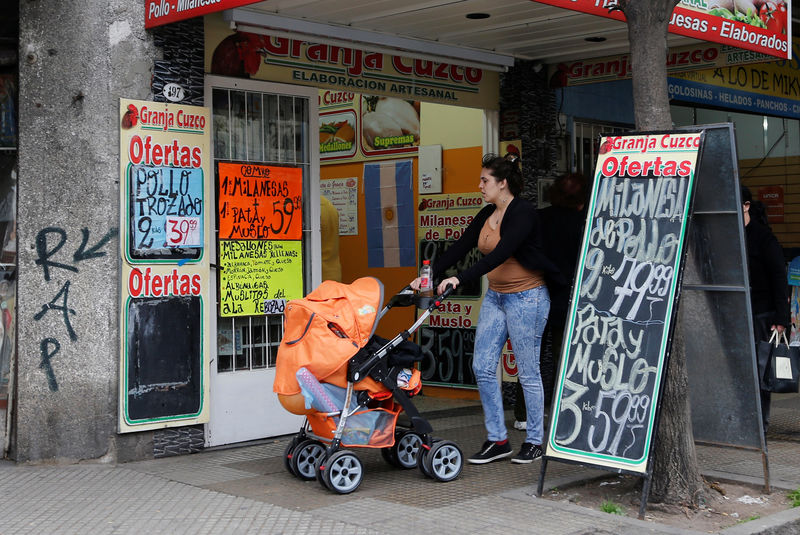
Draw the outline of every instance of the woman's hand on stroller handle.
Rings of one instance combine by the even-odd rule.
[[[440,282],[437,288],[437,294],[443,297],[450,295],[460,283],[459,279],[456,277],[450,277]],[[420,291],[421,277],[417,277],[409,283],[409,285],[398,293],[403,293],[409,288],[415,291]],[[449,287],[450,291],[447,291]]]
[[[437,288],[437,292],[441,298],[445,298],[451,294],[457,287],[460,283],[460,280],[456,276],[447,278],[440,282]]]

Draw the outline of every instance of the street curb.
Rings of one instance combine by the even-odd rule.
[[[734,483],[745,483],[750,485],[763,487],[764,483],[763,477],[757,477],[749,476],[727,472],[711,470],[704,470],[700,473],[707,479],[712,479],[722,481],[726,481]],[[791,491],[797,489],[797,484],[792,482],[776,479],[770,479],[770,487],[773,492],[777,489]]]
[[[717,532],[721,535],[800,535],[800,506],[727,528]],[[543,488],[543,493],[562,486],[567,486],[605,478],[614,473],[597,469],[594,474],[578,473],[556,478],[546,479]],[[662,523],[656,523],[640,520],[638,518],[625,516],[618,519],[633,526],[653,531],[655,525],[660,532],[678,534],[689,534],[702,532],[673,527]],[[734,483],[744,483],[763,487],[763,478],[746,476],[711,470],[701,472],[705,478]],[[498,494],[502,497],[522,501],[536,500],[537,484],[527,487],[522,487]],[[584,514],[601,518],[608,514],[576,504],[551,500],[547,500],[548,504],[566,511],[579,511]],[[794,490],[797,485],[784,481],[770,481],[774,493],[776,489],[785,490]]]
[[[498,494],[504,498],[527,502],[539,500],[539,503],[545,502],[549,507],[569,513],[601,519],[609,519],[609,513],[585,507],[571,502],[550,500],[536,497],[536,485],[528,487],[523,487]],[[698,535],[703,532],[684,529],[656,522],[652,522],[628,516],[614,516],[614,520],[635,529],[628,533],[642,533],[653,532],[661,534],[686,535]],[[545,485],[544,492],[557,487],[571,484],[584,482],[607,477],[608,472],[592,477],[562,477],[552,485]]]
[[[800,507],[798,507],[746,522],[723,530],[719,534],[724,535],[791,535],[800,533]]]

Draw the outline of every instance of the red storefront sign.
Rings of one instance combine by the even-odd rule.
[[[145,0],[146,7],[145,16],[145,28],[150,28],[215,12],[255,3],[261,0]]]
[[[702,40],[724,44],[785,59],[791,59],[791,48],[789,39],[791,15],[791,3],[780,0],[772,2],[776,7],[775,12],[761,14],[756,12],[753,24],[718,15],[719,10],[701,7],[705,2],[689,2],[696,4],[695,8],[686,7],[682,4],[675,7],[670,20],[669,32]],[[617,4],[616,0],[531,0],[541,3],[625,22],[624,14],[619,10],[608,11]],[[759,27],[763,23],[766,28]]]
[[[766,186],[758,189],[758,198],[764,205],[766,209],[769,224],[784,222],[784,190],[782,186]]]

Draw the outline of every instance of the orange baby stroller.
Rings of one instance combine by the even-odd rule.
[[[463,452],[454,442],[432,438],[430,423],[420,415],[410,398],[421,389],[420,372],[412,367],[421,357],[420,347],[407,340],[450,293],[450,289],[436,299],[416,296],[409,286],[393,297],[381,311],[383,284],[375,278],[365,277],[348,284],[325,281],[305,298],[291,301],[286,305],[284,335],[278,350],[274,388],[283,406],[292,413],[306,415],[303,426],[286,448],[284,456],[285,467],[292,475],[305,480],[317,479],[324,487],[341,494],[349,493],[357,489],[363,479],[363,465],[351,448],[380,448],[384,459],[392,465],[405,469],[418,468],[424,475],[440,481],[450,481],[458,477],[463,467]],[[424,311],[412,326],[388,341],[373,334],[378,322],[391,307],[415,305]],[[410,428],[397,426],[398,415],[404,411],[409,418]]]

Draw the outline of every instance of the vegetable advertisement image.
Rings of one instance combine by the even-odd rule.
[[[319,137],[320,155],[321,159],[349,158],[354,156],[356,152],[356,140],[357,124],[355,111],[350,109],[340,111],[320,113]]]
[[[787,34],[787,7],[784,0],[710,0],[709,5],[709,14],[722,17],[731,20],[742,22],[768,30],[778,34]]]

